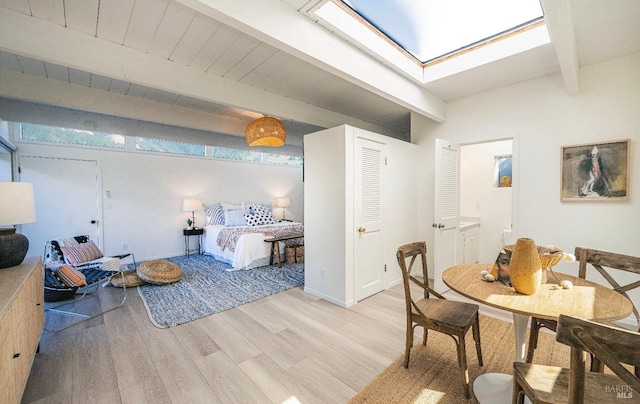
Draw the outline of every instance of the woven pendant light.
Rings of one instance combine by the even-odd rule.
[[[285,144],[286,136],[286,131],[282,124],[278,119],[271,117],[261,117],[249,123],[245,132],[246,141],[249,146],[281,146]]]

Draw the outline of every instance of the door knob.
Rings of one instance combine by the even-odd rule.
[[[363,227],[358,227],[358,229],[357,229],[359,233],[362,233],[366,231],[367,230]]]
[[[432,227],[435,228],[437,228],[437,224],[436,223],[432,223]]]
[[[439,229],[441,229],[445,227],[445,225],[441,223],[439,223],[438,226]]]

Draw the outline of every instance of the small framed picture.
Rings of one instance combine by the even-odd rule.
[[[566,146],[561,146],[561,201],[625,201],[629,199],[629,169],[630,141],[627,139],[615,141]]]
[[[498,256],[494,264],[490,273],[494,276],[495,279],[503,283],[508,286],[511,286],[510,279],[510,255],[504,251],[501,251]]]

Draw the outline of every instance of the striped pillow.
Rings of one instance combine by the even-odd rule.
[[[221,204],[218,203],[213,205],[204,205],[204,209],[206,218],[206,225],[224,225],[225,223],[224,212]]]
[[[85,286],[87,285],[85,275],[76,269],[70,266],[66,265],[61,265],[55,272],[56,276],[62,283],[68,287]]]
[[[92,240],[87,243],[83,243],[73,246],[60,247],[63,253],[66,262],[72,265],[76,266],[99,258],[104,257],[102,253]]]

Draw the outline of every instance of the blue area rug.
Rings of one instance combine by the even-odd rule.
[[[180,281],[167,285],[144,285],[137,288],[147,309],[150,319],[154,325],[160,328],[168,328],[236,307],[285,290],[302,285],[304,281],[304,264],[283,264],[282,269],[274,265],[239,271],[225,271],[232,266],[205,255],[193,255],[168,258],[165,260],[178,264],[183,270],[183,275]]]

